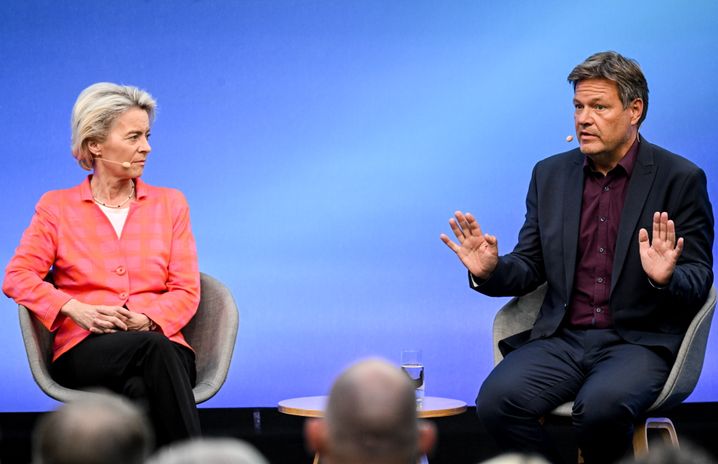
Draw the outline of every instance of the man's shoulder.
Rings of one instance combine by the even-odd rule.
[[[643,139],[639,147],[638,161],[642,164],[649,165],[653,164],[670,166],[671,170],[678,170],[682,172],[702,171],[702,169],[693,162],[682,156],[660,146],[651,143]],[[535,170],[542,170],[547,169],[553,171],[577,164],[583,164],[585,157],[578,147],[571,150],[549,156],[537,162],[535,166]]]
[[[584,160],[584,156],[578,148],[577,148],[564,152],[552,155],[541,160],[536,163],[535,169],[539,170],[548,169],[553,170],[563,168],[577,164],[581,165]]]
[[[680,172],[684,173],[689,172],[702,171],[702,169],[693,162],[682,156],[660,146],[651,143],[643,139],[639,149],[638,162],[646,165],[655,164],[659,166],[665,166],[670,167],[671,172]]]

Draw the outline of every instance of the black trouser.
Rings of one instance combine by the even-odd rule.
[[[606,329],[572,330],[564,329],[553,337],[533,341],[508,354],[504,360],[496,366],[484,382],[477,398],[477,413],[489,432],[503,450],[542,454],[552,462],[561,462],[555,447],[546,436],[538,419],[567,401],[575,400],[572,418],[582,452],[586,463],[610,464],[621,458],[630,447],[634,419],[645,411],[656,399],[666,380],[670,369],[667,354],[648,347],[625,343],[614,330]]]
[[[52,376],[61,384],[69,388],[103,387],[133,399],[147,408],[148,415],[154,427],[157,446],[200,435],[200,424],[192,390],[196,380],[194,353],[189,349],[171,341],[162,334],[154,332],[118,332],[110,334],[91,335],[57,359],[50,367]]]

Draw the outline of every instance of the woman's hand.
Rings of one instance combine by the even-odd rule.
[[[143,314],[130,311],[124,307],[86,304],[72,299],[61,308],[61,313],[69,317],[81,327],[93,333],[99,334],[106,333],[111,333],[119,331],[147,331],[152,330],[156,326],[150,318]]]
[[[60,313],[70,318],[77,324],[84,329],[96,334],[109,333],[128,330],[127,317],[121,311],[128,311],[121,307],[115,306],[96,305],[86,304],[72,298],[61,308]]]
[[[149,317],[144,314],[131,311],[125,308],[119,308],[119,312],[124,318],[128,331],[150,331],[154,329],[155,325],[153,321]]]

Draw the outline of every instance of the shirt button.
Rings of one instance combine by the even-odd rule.
[[[600,247],[598,251],[600,252],[598,253],[603,253],[605,252],[605,248],[601,247]]]
[[[598,313],[601,313],[602,312],[602,308],[601,307],[597,307],[596,309],[595,307],[595,311]]]
[[[607,192],[608,190],[609,192],[610,188],[609,186],[605,186],[604,185],[603,190]]]
[[[600,222],[604,222],[608,219],[604,216],[601,216],[600,218]]]
[[[603,283],[604,281],[605,280],[601,277],[598,277],[597,280],[598,283]]]
[[[126,270],[124,266],[118,266],[115,271],[118,275],[124,275],[126,272]]]
[[[122,292],[119,294],[119,298],[123,300],[127,299],[128,295],[126,292]]]

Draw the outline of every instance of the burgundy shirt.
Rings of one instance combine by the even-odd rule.
[[[613,328],[613,318],[608,304],[615,247],[620,218],[624,203],[630,177],[634,167],[639,145],[637,139],[620,162],[605,175],[593,169],[592,163],[587,156],[584,162],[585,176],[582,199],[577,258],[573,289],[568,310],[568,326],[578,328]]]

